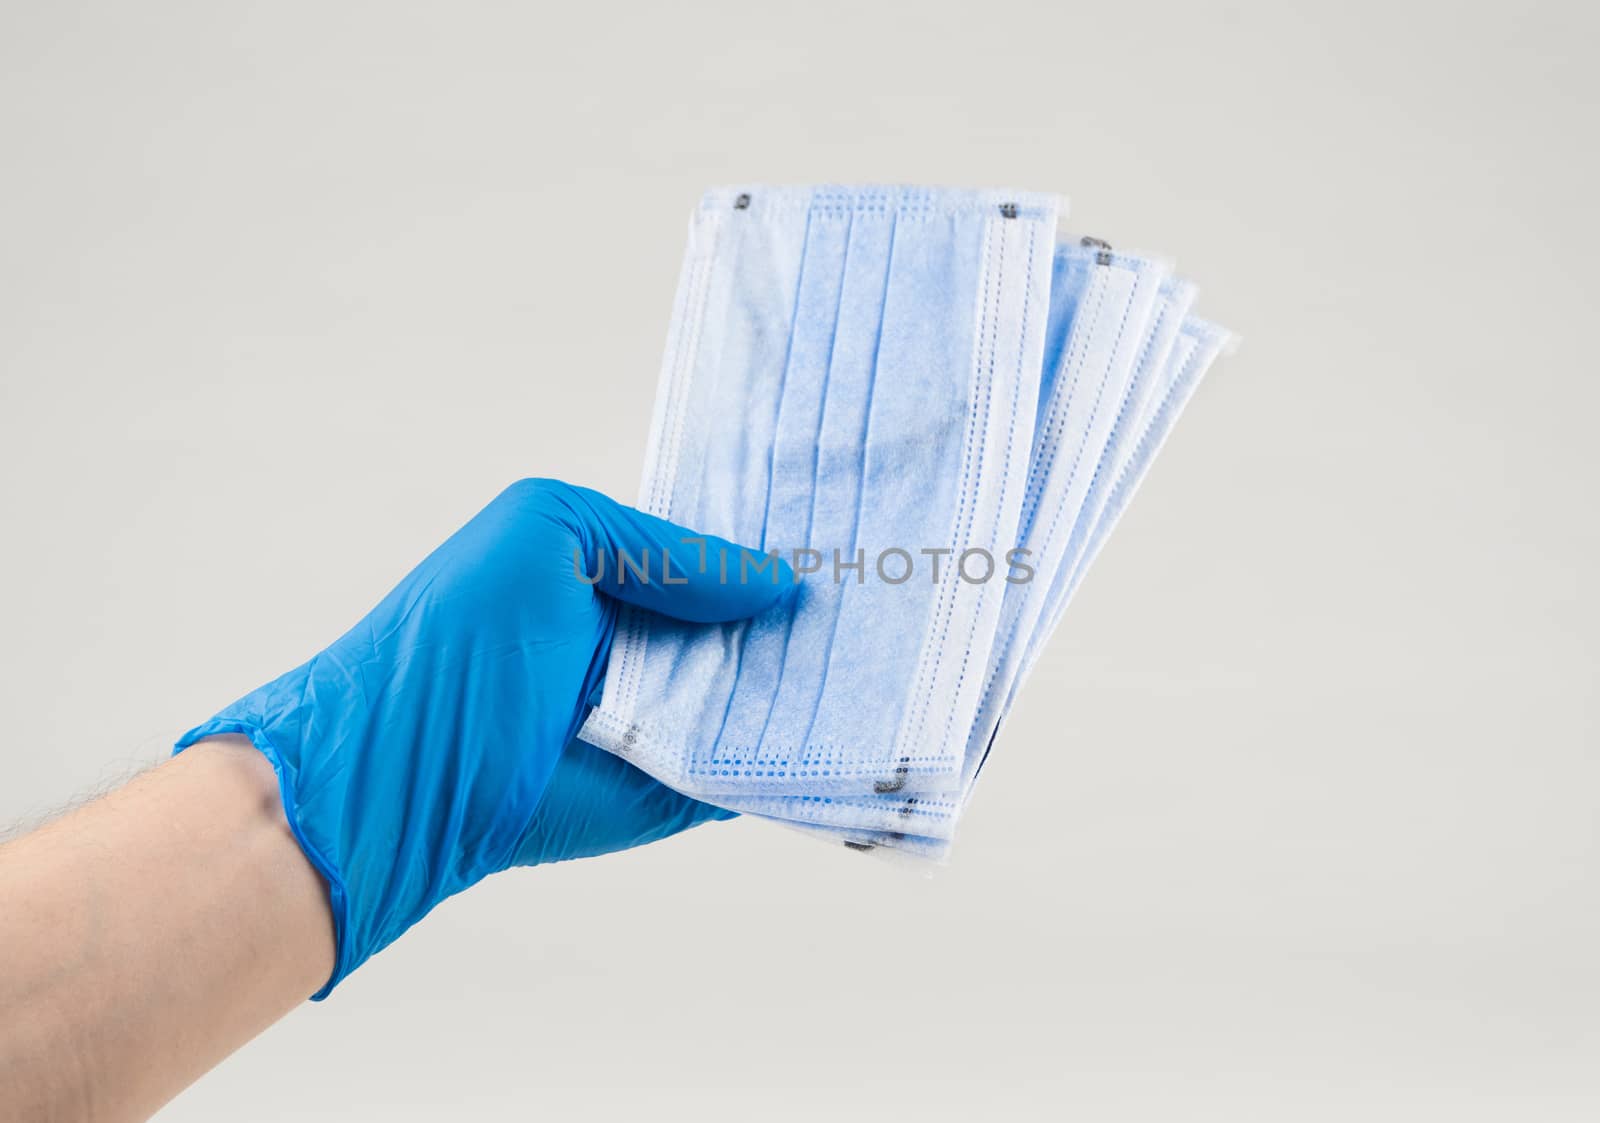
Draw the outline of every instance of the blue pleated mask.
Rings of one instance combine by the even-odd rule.
[[[731,806],[734,797],[793,796],[823,806],[831,795],[901,797],[959,787],[1006,591],[1006,553],[1016,546],[1038,407],[1058,201],[1048,195],[907,188],[748,188],[711,191],[693,217],[647,450],[641,507],[682,524],[779,553],[803,575],[792,599],[753,621],[713,627],[688,626],[623,609],[601,701],[581,731],[582,738],[623,756],[677,789]],[[711,559],[732,580],[767,579],[748,558]],[[980,581],[984,563],[957,568],[975,550],[996,566]]]

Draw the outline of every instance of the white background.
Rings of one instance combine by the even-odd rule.
[[[178,1099],[161,1120],[433,1120],[459,1105],[474,1119],[625,1119],[1590,1120],[1600,1117],[1596,520],[1596,18],[1592,5],[1364,4],[712,5],[11,3],[0,17],[0,822],[24,822],[160,756],[174,734],[322,647],[509,480],[544,473],[633,496],[687,214],[704,186],[727,181],[905,181],[1036,188],[1072,196],[1071,230],[1170,255],[1202,285],[1201,311],[1241,332],[1244,348],[1211,376],[1075,604],[1006,731],[949,868],[924,880],[755,822],[721,823],[631,855],[502,875],[444,906],[320,1005],[304,1007]]]

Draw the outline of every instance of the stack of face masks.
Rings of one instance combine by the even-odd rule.
[[[911,188],[746,188],[710,191],[693,217],[655,407],[640,505],[645,511],[739,542],[760,544],[760,551],[699,559],[727,581],[780,580],[779,557],[798,575],[795,594],[758,619],[706,628],[623,607],[602,698],[579,734],[687,794],[735,810],[784,822],[849,846],[941,858],[1002,721],[1065,607],[1227,335],[1189,313],[1196,291],[1160,261],[1122,254],[1093,239],[1057,242],[1058,199],[1029,193]]]

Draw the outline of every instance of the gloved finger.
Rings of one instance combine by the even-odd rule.
[[[655,842],[706,821],[734,818],[736,813],[693,800],[663,785],[633,765],[604,751],[574,738],[563,751],[515,859],[515,865],[531,865],[599,855]]]
[[[582,532],[584,557],[574,559],[581,579],[618,600],[688,622],[711,623],[741,619],[762,612],[782,600],[795,583],[793,569],[774,552],[766,555],[716,536],[701,534],[619,503],[598,492],[571,485],[561,494]]]

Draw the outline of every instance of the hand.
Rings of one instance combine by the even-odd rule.
[[[418,566],[366,618],[312,660],[259,689],[182,737],[177,750],[216,734],[243,733],[272,762],[294,838],[328,884],[337,945],[335,967],[317,999],[445,898],[508,866],[595,855],[653,841],[707,820],[731,815],[679,795],[615,757],[573,739],[606,666],[619,601],[698,623],[729,621],[758,613],[777,603],[793,584],[793,573],[781,561],[770,580],[725,584],[703,558],[720,548],[734,554],[741,548],[620,505],[598,493],[551,480],[525,480],[511,486]],[[651,582],[617,564],[618,555],[652,558]]]

